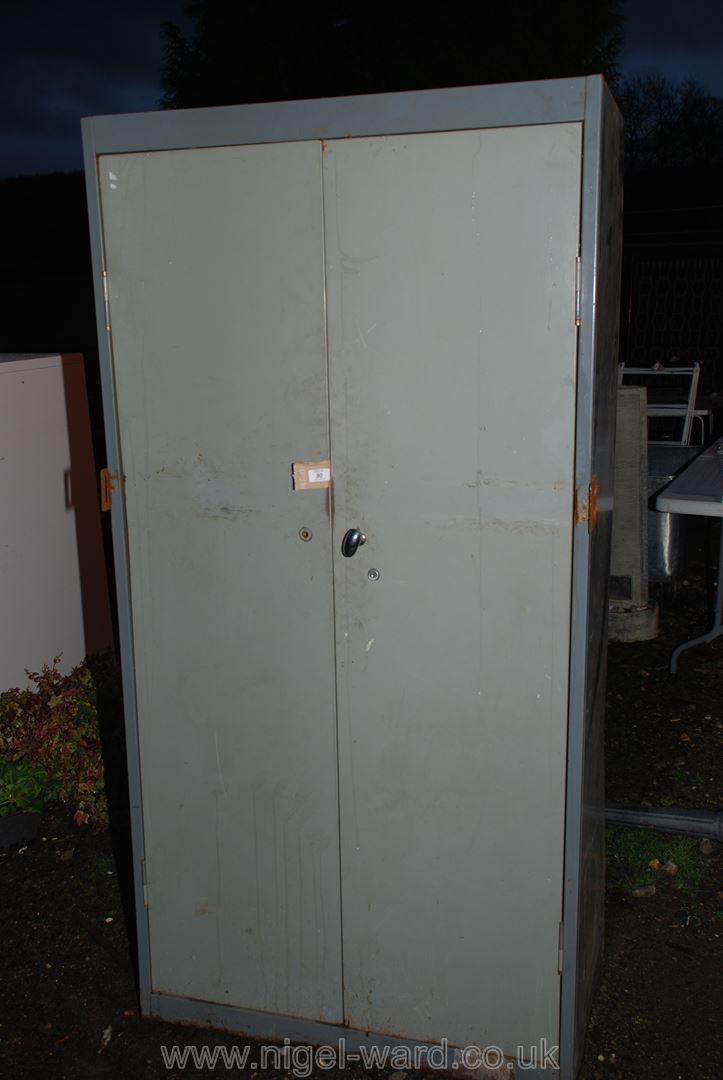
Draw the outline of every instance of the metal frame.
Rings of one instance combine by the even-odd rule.
[[[607,93],[600,75],[540,82],[436,90],[87,118],[82,121],[97,324],[106,331],[98,336],[109,470],[123,477],[114,382],[112,336],[105,296],[103,234],[97,169],[99,155],[126,152],[152,152],[269,142],[333,139],[424,132],[578,122],[584,126],[581,216],[582,267],[578,350],[575,473],[575,490],[586,492],[592,477],[598,276],[602,114]],[[325,1039],[343,1034],[348,1040],[368,1041],[363,1033],[316,1023],[256,1014],[246,1010],[152,994],[150,945],[142,876],[144,857],[142,801],[125,508],[122,497],[112,504],[112,525],[127,736],[139,957],[140,1000],[142,1012],[178,1020],[280,1037]],[[580,1024],[576,1002],[583,800],[584,729],[589,658],[587,654],[588,594],[591,542],[585,522],[574,526],[563,908],[564,925],[560,1033],[560,1080],[572,1080],[577,1062]],[[557,1071],[524,1070],[528,1076],[553,1077]],[[374,1037],[378,1044],[406,1042]]]
[[[111,528],[117,600],[118,631],[124,707],[134,880],[134,895],[137,935],[140,1010],[146,1014],[150,1009],[150,952],[149,929],[145,911],[143,873],[145,858],[141,796],[142,790],[139,747],[132,622],[130,602],[130,582],[125,506],[123,498],[116,498],[111,505]],[[107,314],[102,220],[97,172],[97,149],[84,128],[83,143],[96,316],[106,447],[107,465],[109,472],[117,477],[123,476],[114,380],[111,332]]]
[[[701,446],[705,440],[705,417],[711,418],[711,409],[696,409],[696,403],[700,373],[700,363],[696,361],[692,366],[674,367],[628,367],[623,361],[619,365],[618,385],[622,385],[624,377],[632,375],[651,377],[680,374],[688,376],[690,380],[686,402],[647,404],[647,414],[648,418],[673,416],[683,418],[683,424],[680,445],[689,446],[691,437],[693,420],[697,419],[701,425]],[[667,442],[651,442],[651,445],[667,445]]]
[[[585,812],[585,730],[589,669],[605,660],[589,656],[588,639],[589,612],[588,597],[590,583],[592,544],[587,522],[574,528],[573,555],[567,781],[563,918],[563,963],[560,1034],[561,1080],[575,1076],[581,1051],[579,1004],[577,997],[580,958],[578,950],[581,917],[580,873],[583,860],[583,820]],[[594,471],[594,436],[596,371],[598,364],[600,265],[603,240],[600,215],[603,160],[602,130],[603,112],[612,100],[602,78],[593,77],[586,80],[587,89],[583,135],[583,164],[580,237],[581,269],[580,325],[578,343],[575,481],[575,492],[586,492]],[[611,368],[617,371],[616,355],[609,358]],[[604,801],[597,810],[604,824]],[[607,578],[604,611],[607,620]],[[607,635],[604,627],[602,638],[604,647]]]

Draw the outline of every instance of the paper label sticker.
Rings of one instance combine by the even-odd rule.
[[[318,468],[309,469],[308,476],[309,483],[314,483],[328,481],[330,480],[330,468],[323,467],[318,469]]]
[[[329,488],[331,483],[331,464],[330,460],[309,462],[295,462],[292,466],[293,490],[301,490],[321,488]]]

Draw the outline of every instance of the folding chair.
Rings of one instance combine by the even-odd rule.
[[[620,363],[618,369],[618,385],[622,384],[623,378],[630,376],[639,376],[654,377],[675,375],[688,377],[690,382],[686,401],[672,402],[649,402],[647,408],[648,418],[659,417],[681,417],[683,422],[680,445],[688,446],[691,442],[693,420],[699,420],[701,427],[701,446],[705,441],[705,420],[712,415],[710,409],[699,409],[695,408],[700,371],[700,362],[695,362],[692,366],[668,367],[658,364],[648,368],[642,367],[627,367],[624,363]]]

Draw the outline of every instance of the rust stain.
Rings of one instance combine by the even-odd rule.
[[[333,523],[334,519],[334,511],[335,503],[333,481],[326,490],[325,509],[328,520]]]
[[[100,471],[100,499],[101,511],[107,511],[111,509],[112,504],[113,494],[121,484],[126,480],[118,474],[111,473],[106,467]]]
[[[598,501],[598,477],[594,475],[589,486],[588,509],[588,532],[592,533],[597,523]]]
[[[575,489],[574,518],[576,525],[587,523],[588,533],[592,533],[597,524],[598,504],[598,493],[599,485],[597,476],[593,475],[587,490],[585,497],[581,497],[580,489]]]
[[[575,525],[581,524],[587,521],[588,515],[588,506],[587,499],[580,499],[580,489],[576,488],[575,490],[574,503],[574,515]]]

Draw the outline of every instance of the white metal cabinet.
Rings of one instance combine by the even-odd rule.
[[[601,660],[605,607],[590,608],[590,583],[605,590],[609,475],[618,202],[613,115],[606,164],[600,80],[573,80],[565,84],[468,90],[208,112],[196,115],[138,119],[135,141],[123,118],[87,124],[86,141],[101,212],[95,234],[99,275],[105,273],[108,334],[106,392],[125,495],[115,509],[116,543],[127,555],[124,671],[132,742],[137,854],[143,861],[147,909],[140,912],[144,1007],[154,1013],[327,1042],[330,1022],[357,1037],[500,1046],[513,1059],[520,1047],[563,1041],[562,1075],[571,1075],[599,940],[600,680]],[[331,489],[292,490],[291,463],[331,460]],[[342,536],[355,527],[368,537],[351,559],[341,555]],[[560,958],[565,932],[575,937],[561,989]],[[604,504],[595,526],[593,466]]]
[[[80,354],[1,354],[0,359],[0,505],[3,509],[0,548],[0,598],[3,626],[0,654],[0,690],[28,684],[26,670],[36,671],[60,654],[60,669],[67,673],[90,653],[103,651],[113,644],[83,362]]]

